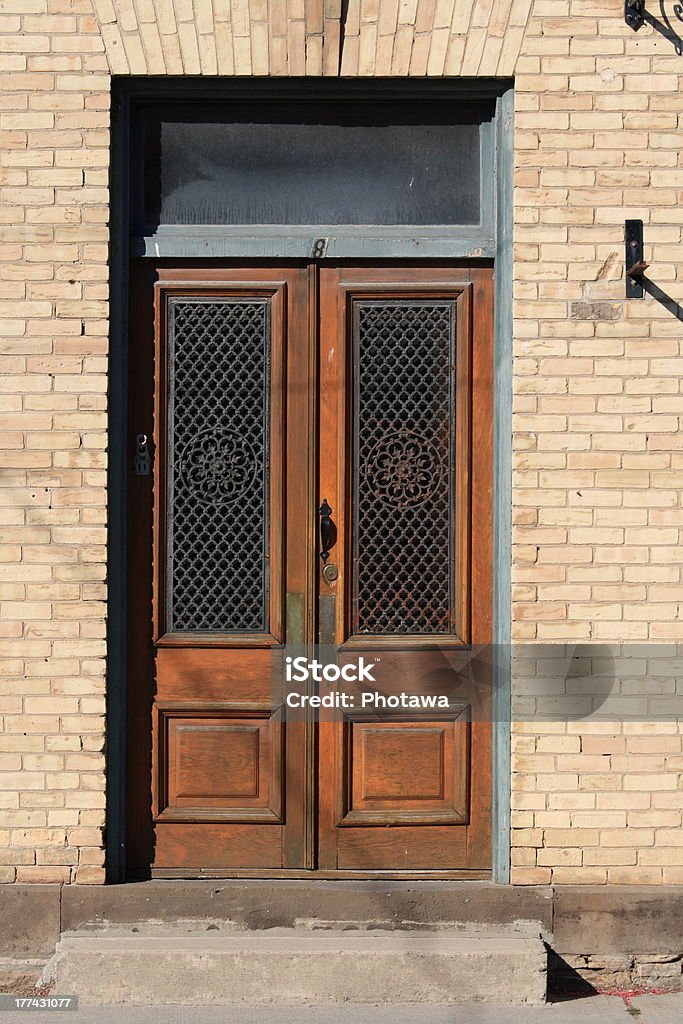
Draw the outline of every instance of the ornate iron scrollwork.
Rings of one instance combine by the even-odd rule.
[[[268,611],[270,316],[268,300],[188,296],[169,300],[169,400],[167,544],[167,628],[185,631],[239,632],[265,631],[268,627]]]
[[[398,507],[421,504],[428,500],[437,488],[442,474],[442,457],[436,445],[427,438],[408,430],[401,430],[380,440],[370,454],[365,469],[369,485],[375,495]]]
[[[179,475],[182,482],[195,499],[208,504],[219,505],[235,502],[246,493],[252,483],[257,467],[256,456],[249,442],[234,431],[217,429],[202,431],[187,445],[179,460]]]
[[[354,304],[354,423],[355,443],[353,529],[353,631],[368,635],[447,635],[452,632],[455,435],[455,300],[445,299],[398,298],[394,300],[358,299]]]

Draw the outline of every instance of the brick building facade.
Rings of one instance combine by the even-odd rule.
[[[667,3],[669,21],[633,32],[624,22],[622,0],[354,0],[347,7],[327,0],[0,0],[0,412],[1,487],[0,882],[104,882],[104,831],[107,796],[107,495],[110,212],[110,103],[112,76],[183,76],[515,79],[512,565],[511,616],[513,642],[673,644],[682,640],[681,321],[669,302],[624,299],[624,220],[643,220],[649,276],[672,300],[681,302],[683,64],[674,5]],[[525,691],[513,682],[510,863],[512,883],[683,883],[683,732],[677,720],[538,723],[524,713]]]

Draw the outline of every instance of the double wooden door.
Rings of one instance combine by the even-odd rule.
[[[130,876],[428,873],[484,877],[490,872],[491,720],[490,681],[492,521],[492,269],[435,265],[191,265],[138,263],[131,266],[129,412],[131,470],[128,483],[127,860]],[[346,706],[319,708],[316,697],[343,692]]]

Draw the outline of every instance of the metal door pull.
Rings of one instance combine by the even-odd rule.
[[[330,517],[333,511],[326,499],[324,499],[319,509],[320,521],[320,531],[321,547],[320,556],[324,566],[329,558],[331,548],[334,544],[336,540],[336,528]]]

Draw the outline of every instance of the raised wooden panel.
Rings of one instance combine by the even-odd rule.
[[[267,706],[277,701],[278,696],[277,683],[282,676],[280,652],[263,651],[256,649],[243,649],[235,657],[227,657],[223,648],[191,647],[161,647],[156,654],[157,675],[163,687],[162,704],[185,700],[188,696],[188,684],[197,694],[199,704],[224,703],[226,698],[255,706]]]
[[[282,727],[278,713],[232,709],[195,709],[184,707],[158,709],[159,755],[158,777],[159,805],[157,820],[267,821],[280,823],[282,808]]]
[[[346,808],[341,817],[339,825],[466,824],[469,818],[468,786],[470,751],[470,726],[465,709],[457,718],[446,720],[367,721],[349,720],[346,726],[345,761],[344,772],[347,782]]]
[[[284,855],[282,826],[278,824],[258,823],[217,822],[203,820],[199,822],[168,823],[158,827],[152,876],[166,877],[180,871],[181,877],[201,875],[207,870],[221,873],[231,869],[277,869],[281,867]]]
[[[223,802],[230,804],[257,799],[259,790],[260,728],[254,724],[235,725],[213,720],[199,723],[179,720],[170,722],[169,737],[169,756],[175,767],[169,780],[169,802],[174,805]]]
[[[358,783],[357,796],[364,804],[389,805],[397,801],[423,802],[427,800],[442,800],[444,793],[444,727],[408,726],[385,724],[376,727],[358,726],[360,745],[359,756],[355,765],[354,782]],[[404,770],[410,764],[410,772]]]
[[[454,865],[467,865],[467,829],[438,824],[426,829],[408,826],[389,828],[343,828],[338,831],[338,869],[368,872],[380,870],[412,871],[428,869],[433,870],[452,870]],[[368,832],[372,833],[372,842],[368,841]]]

